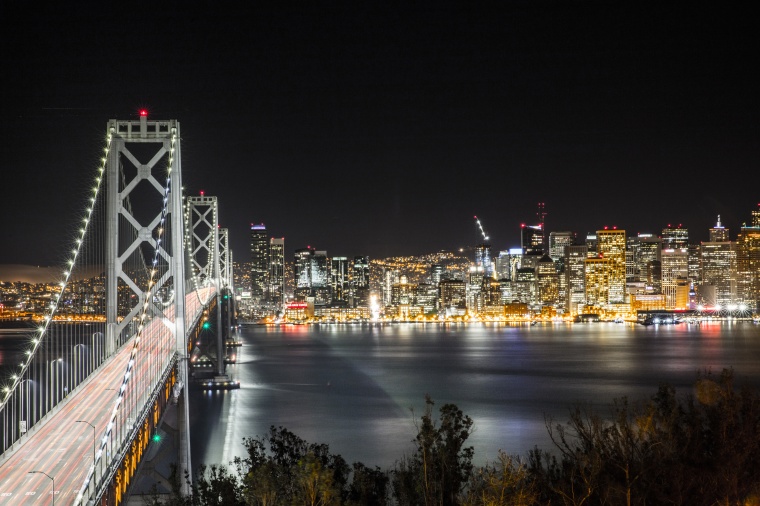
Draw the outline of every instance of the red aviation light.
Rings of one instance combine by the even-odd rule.
[[[200,196],[204,196],[205,193],[202,189],[200,192]]]
[[[139,111],[139,115],[142,117],[147,117],[148,115],[148,111],[146,109],[142,109]]]

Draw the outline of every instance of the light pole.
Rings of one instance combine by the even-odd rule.
[[[58,394],[57,389],[58,385],[57,378],[54,377],[53,370],[54,365],[58,363],[62,362],[62,358],[58,358],[49,362],[48,389],[48,413],[54,407],[53,398],[53,394],[55,394],[55,403],[57,403],[58,398]]]
[[[55,504],[55,489],[54,478],[46,473],[41,471],[29,471],[29,474],[42,474],[46,476],[52,480],[52,498],[53,496],[52,502],[52,506],[56,505]]]
[[[77,420],[74,422],[80,423],[84,423],[92,427],[93,431],[93,445],[92,449],[93,455],[93,469],[95,465],[95,457],[96,435],[96,427],[92,424],[91,423],[84,420]]]

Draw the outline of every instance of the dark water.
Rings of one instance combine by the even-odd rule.
[[[545,415],[565,423],[570,407],[576,403],[593,403],[603,409],[615,398],[648,399],[663,381],[675,386],[679,393],[689,393],[699,371],[733,368],[738,382],[760,387],[760,325],[743,322],[649,327],[630,324],[601,323],[518,326],[475,324],[453,326],[410,324],[377,326],[323,325],[319,326],[243,327],[238,362],[228,371],[243,384],[240,390],[210,393],[197,391],[192,393],[191,408],[192,457],[195,464],[229,463],[235,456],[244,456],[243,438],[265,435],[271,425],[282,426],[310,442],[328,444],[332,452],[341,454],[349,463],[356,461],[385,469],[409,452],[427,392],[436,403],[436,411],[443,403],[454,403],[474,420],[474,433],[470,439],[478,465],[494,459],[499,449],[521,456],[536,445],[551,450],[545,424]]]

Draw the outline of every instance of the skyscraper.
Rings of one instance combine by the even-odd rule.
[[[626,274],[626,237],[625,230],[611,229],[597,230],[597,251],[599,256],[610,261],[608,273],[609,278],[608,285],[609,286],[608,299],[608,304],[620,304],[625,302]]]
[[[351,285],[352,297],[351,305],[354,307],[369,307],[370,297],[370,264],[368,256],[355,256],[353,264],[353,273],[351,279]]]
[[[283,305],[284,301],[285,260],[284,238],[271,238],[269,245],[269,284],[267,296],[269,302],[278,309]]]
[[[670,249],[687,248],[689,241],[688,228],[683,228],[680,224],[676,227],[668,226],[662,230],[662,245],[663,249]]]
[[[746,304],[750,310],[756,312],[760,311],[760,203],[758,208],[752,212],[752,226],[743,224],[737,237],[736,245],[737,249],[737,302]]]
[[[259,224],[251,224],[251,234],[250,238],[251,252],[251,298],[254,306],[260,306],[264,301],[268,285],[269,261],[269,244],[266,227],[263,223]]]
[[[335,305],[347,304],[349,299],[349,265],[347,257],[337,256],[331,258],[330,278],[330,285],[332,296],[332,304]]]
[[[312,258],[315,250],[308,245],[306,248],[298,249],[294,251],[294,277],[295,281],[294,292],[294,297],[297,302],[305,302],[307,297],[311,296],[312,278]]]

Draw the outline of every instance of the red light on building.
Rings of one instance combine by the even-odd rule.
[[[292,302],[288,304],[287,303],[286,309],[298,310],[299,309],[305,309],[308,307],[307,303],[303,302]]]
[[[142,117],[147,117],[148,115],[148,111],[146,109],[142,109],[139,111],[139,115]]]

